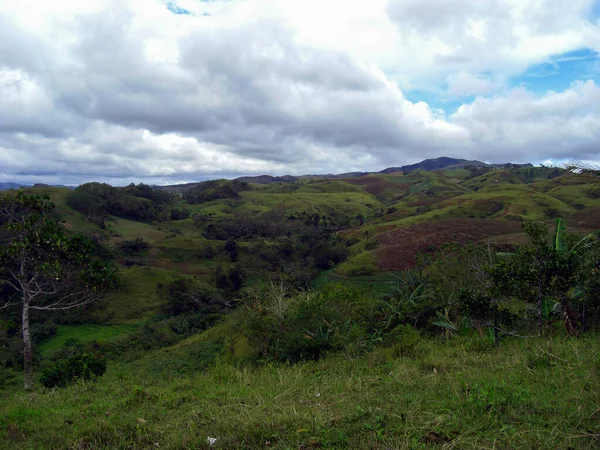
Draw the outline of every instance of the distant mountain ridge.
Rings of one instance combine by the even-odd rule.
[[[338,174],[308,174],[297,176],[288,175],[278,176],[266,175],[237,177],[234,181],[259,184],[266,184],[282,182],[292,182],[304,179],[329,179],[352,178],[377,173],[386,174],[400,172],[406,173],[421,170],[429,171],[442,169],[463,168],[470,166],[479,167],[499,168],[512,167],[533,167],[532,163],[520,164],[507,163],[497,164],[489,164],[476,160],[470,160],[447,157],[438,157],[440,158],[427,159],[415,164],[393,167],[389,167],[378,172],[350,172]],[[199,182],[179,184],[164,186],[152,186],[156,188],[167,191],[186,191],[196,186]],[[0,184],[0,190],[18,189],[21,187],[32,187],[30,185],[8,182],[4,182]],[[52,186],[55,187],[66,187],[74,189],[74,186]]]
[[[75,189],[76,186],[56,185],[49,185],[41,183],[37,183],[33,185],[29,184],[16,183],[12,182],[0,182],[0,191],[5,191],[5,190],[25,188],[34,187],[65,187],[71,189]]]
[[[392,173],[402,172],[406,173],[418,170],[423,170],[428,171],[454,168],[458,169],[470,166],[479,167],[502,168],[509,166],[514,167],[533,167],[532,163],[519,164],[507,163],[493,164],[489,164],[476,160],[470,160],[447,157],[438,157],[440,158],[427,159],[415,164],[396,167],[390,167],[378,172],[353,172],[338,174],[312,175],[290,176],[292,175],[276,176],[266,175],[238,177],[235,181],[260,184],[267,184],[279,182],[291,182],[302,179],[344,178],[349,178],[358,177],[370,174],[379,173],[387,174]]]
[[[391,167],[378,172],[381,173],[408,172],[419,170],[423,170],[427,171],[450,168],[463,168],[466,166],[485,167],[489,164],[475,160],[469,161],[469,160],[446,157],[439,157],[441,158],[427,159],[415,164],[396,167]]]
[[[18,189],[24,185],[22,185],[17,183],[9,182],[0,182],[0,191],[14,189]]]

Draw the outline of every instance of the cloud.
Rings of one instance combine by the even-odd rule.
[[[457,96],[486,95],[498,90],[502,85],[482,77],[469,74],[463,71],[450,75],[447,80],[448,84],[448,93],[453,96]]]
[[[195,2],[115,1],[66,2],[55,9],[44,2],[24,1],[3,4],[0,14],[0,179],[63,179],[75,183],[91,179],[107,179],[120,184],[143,179],[166,182],[250,173],[319,173],[377,169],[443,155],[472,157],[485,160],[566,158],[589,159],[597,158],[598,85],[584,79],[558,93],[535,95],[525,89],[508,89],[510,77],[545,59],[581,45],[585,37],[598,35],[597,26],[584,21],[589,2],[576,0],[557,10],[553,2],[465,1],[317,1],[295,2],[267,0]],[[424,101],[408,101],[404,92],[418,87],[444,98],[478,97],[447,115]]]
[[[600,155],[598,144],[600,143],[600,87],[592,81],[575,83],[571,88],[563,92],[550,92],[542,96],[536,96],[521,88],[514,89],[502,97],[488,98],[477,98],[473,103],[461,106],[451,117],[452,122],[469,130],[472,146],[486,146],[488,154],[498,152],[508,158],[521,161],[530,160],[538,160],[542,157],[557,159],[598,159]]]

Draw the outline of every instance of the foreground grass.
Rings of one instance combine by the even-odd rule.
[[[425,341],[410,349],[382,348],[353,359],[337,356],[293,366],[267,365],[258,368],[238,367],[218,362],[205,372],[157,376],[152,370],[143,370],[138,362],[127,365],[111,365],[106,376],[95,383],[81,383],[65,389],[47,390],[40,388],[36,393],[4,392],[0,409],[0,448],[209,448],[208,436],[217,439],[211,448],[508,448],[596,448],[600,442],[600,359],[597,338],[574,340],[554,338],[549,340],[506,341],[498,348],[491,348],[481,341],[458,339],[449,342]]]
[[[57,334],[41,344],[37,347],[41,354],[45,357],[58,350],[70,339],[77,339],[82,343],[93,341],[104,342],[112,341],[132,333],[138,328],[134,325],[111,325],[86,324],[73,326],[65,325],[59,325],[57,328]]]

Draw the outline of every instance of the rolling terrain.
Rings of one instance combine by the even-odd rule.
[[[27,398],[18,393],[19,370],[4,369],[0,378],[0,445],[10,448],[209,448],[208,437],[215,436],[218,448],[535,448],[592,448],[600,431],[595,420],[599,391],[597,345],[592,338],[566,342],[559,331],[540,339],[510,341],[497,348],[481,333],[464,332],[465,340],[445,340],[450,333],[434,327],[434,320],[449,319],[449,309],[433,305],[426,320],[419,315],[410,320],[423,329],[422,334],[393,321],[402,314],[399,307],[390,315],[388,306],[400,288],[398,282],[405,273],[418,277],[420,256],[432,257],[446,245],[487,247],[506,252],[529,242],[521,224],[534,221],[553,226],[557,217],[563,218],[574,237],[600,230],[600,194],[589,178],[562,169],[526,166],[491,167],[472,161],[448,159],[413,167],[331,177],[287,177],[212,181],[160,188],[170,199],[129,198],[131,189],[103,197],[104,209],[90,210],[89,198],[75,204],[71,188],[39,186],[25,191],[49,197],[55,205],[55,215],[71,233],[90,236],[118,266],[123,287],[105,295],[101,302],[69,315],[37,319],[55,329],[37,345],[39,365],[44,368],[73,345],[102,353],[109,361],[108,373],[96,383],[81,383],[62,390],[43,390]],[[283,322],[287,309],[298,311],[299,320],[326,324],[310,330],[301,322]],[[176,311],[190,292],[203,303],[191,312]],[[269,333],[283,333],[276,344],[266,344]],[[387,326],[378,330],[369,327],[387,321]],[[502,378],[498,366],[512,375]]]
[[[90,236],[115,249],[125,242],[141,238],[148,247],[138,256],[123,254],[117,259],[125,285],[123,292],[109,295],[92,315],[95,321],[112,324],[142,322],[159,311],[160,301],[155,291],[156,284],[186,274],[209,280],[217,266],[227,270],[235,265],[223,250],[224,241],[206,236],[205,231],[211,223],[255,219],[293,223],[318,215],[318,227],[326,228],[354,241],[347,261],[324,274],[339,281],[339,276],[365,275],[385,278],[387,273],[413,268],[417,254],[451,242],[463,244],[481,242],[505,244],[524,243],[526,239],[520,228],[522,222],[532,220],[552,222],[558,215],[566,219],[571,231],[587,233],[600,228],[600,197],[588,179],[566,171],[555,177],[555,169],[522,167],[508,171],[504,169],[491,170],[475,177],[464,169],[419,170],[408,173],[380,173],[337,179],[310,179],[251,185],[233,196],[190,204],[182,197],[189,188],[171,191],[179,197],[174,206],[190,210],[190,217],[179,220],[144,222],[108,215],[103,229],[70,206],[67,200],[72,191],[68,188],[52,187],[29,188],[29,192],[49,196],[56,206],[56,212],[70,231]],[[259,241],[267,244],[273,238],[259,239],[251,235],[237,239],[240,254],[238,264],[248,264],[247,277],[252,283],[262,270],[255,270],[252,253]],[[529,182],[525,181],[524,171],[532,171]],[[231,182],[223,180],[219,186],[226,186]]]

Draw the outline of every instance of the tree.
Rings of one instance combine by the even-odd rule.
[[[593,233],[585,236],[570,246],[566,238],[566,226],[563,218],[558,218],[552,240],[548,239],[548,226],[543,223],[524,223],[523,229],[530,239],[531,246],[521,247],[505,261],[507,266],[505,273],[507,291],[511,285],[513,292],[535,306],[537,317],[539,336],[543,332],[545,320],[549,321],[552,312],[561,311],[567,332],[575,335],[578,330],[578,321],[571,304],[570,291],[575,288],[588,297],[590,293],[586,291],[583,281],[585,281],[586,260],[595,242]]]
[[[64,227],[52,217],[53,204],[48,199],[18,191],[8,193],[0,197],[0,278],[0,284],[8,287],[8,291],[0,300],[0,310],[11,307],[19,307],[21,311],[24,360],[24,387],[29,390],[33,385],[33,353],[30,329],[30,315],[32,311],[62,311],[86,305],[98,299],[102,290],[119,286],[116,270],[111,264],[103,262],[94,257],[95,244],[89,238],[66,235]]]

